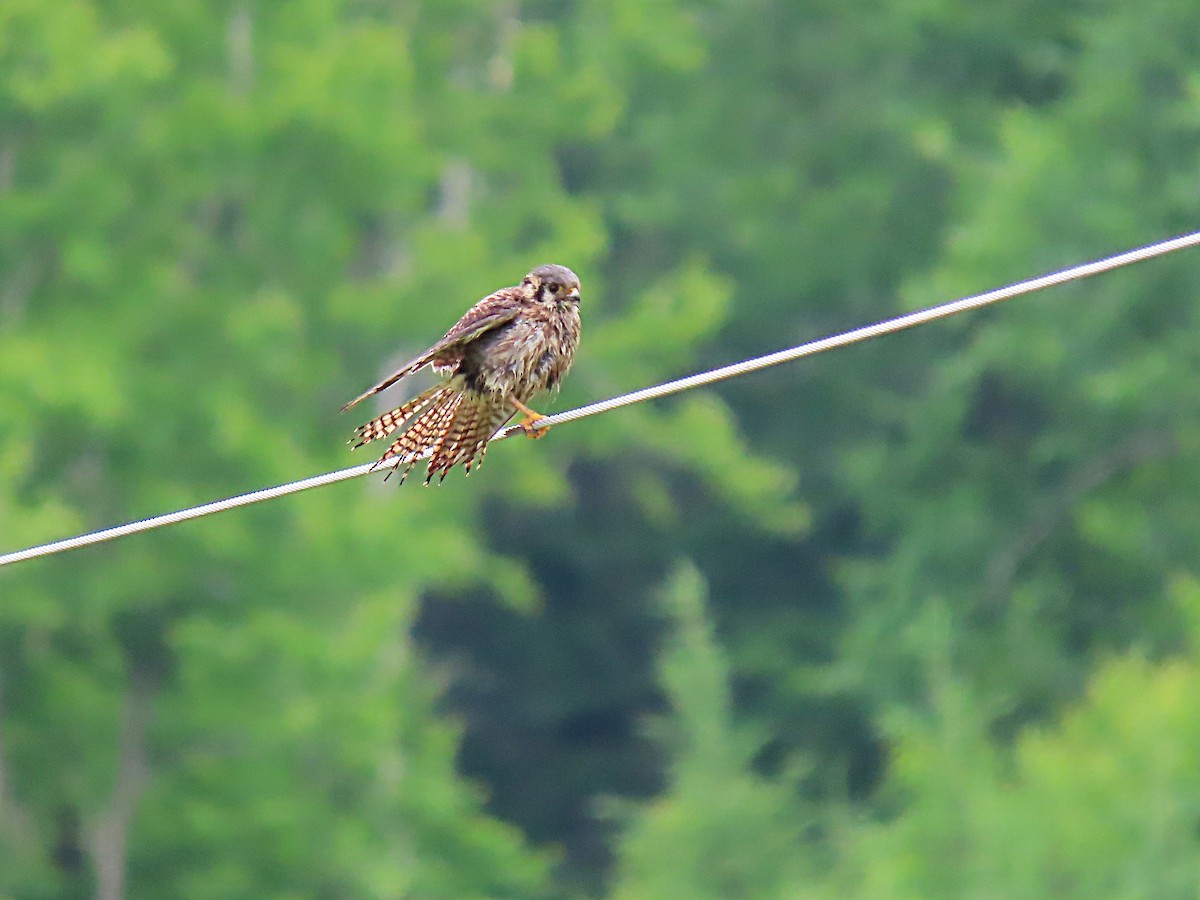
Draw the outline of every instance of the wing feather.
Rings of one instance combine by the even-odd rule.
[[[495,292],[476,303],[436,344],[342,407],[342,411],[346,411],[371,396],[382,391],[404,378],[431,364],[439,367],[456,365],[461,358],[461,349],[485,333],[511,322],[520,312],[521,289],[517,287],[507,287]]]

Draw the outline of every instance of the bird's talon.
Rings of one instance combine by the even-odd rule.
[[[530,439],[538,439],[545,436],[550,429],[548,425],[540,427],[536,424],[546,417],[540,416],[530,416],[518,425]]]

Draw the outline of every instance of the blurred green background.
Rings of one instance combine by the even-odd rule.
[[[1197,897],[1200,874],[1200,256],[1187,253],[706,390],[560,427],[544,441],[498,444],[474,478],[455,471],[439,489],[362,479],[0,572],[0,898]],[[474,300],[546,261],[571,265],[584,281],[584,343],[557,410],[1191,230],[1200,222],[1200,38],[1194,2],[639,0],[385,2],[381,0],[6,0],[0,4],[0,549],[9,550],[357,463],[343,443],[361,417],[336,415],[339,405],[442,333]]]

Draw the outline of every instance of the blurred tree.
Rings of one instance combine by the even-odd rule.
[[[887,439],[844,454],[840,471],[858,488],[864,522],[881,551],[862,555],[844,570],[851,613],[841,672],[884,706],[909,700],[926,664],[922,637],[897,640],[930,596],[952,608],[963,669],[992,719],[1010,726],[1050,710],[1080,689],[1096,656],[1135,645],[1164,649],[1177,645],[1178,614],[1161,600],[1169,574],[1196,566],[1200,548],[1190,524],[1197,516],[1197,366],[1193,299],[1200,287],[1194,264],[1181,257],[1011,306],[915,338],[913,350],[933,347],[939,360],[917,383],[880,383],[873,392]],[[1195,138],[1200,119],[1183,83],[1200,64],[1200,48],[1181,23],[1187,10],[1167,3],[1144,31],[1129,10],[1114,8],[1076,29],[1082,40],[1075,77],[1051,109],[1004,112],[998,147],[989,158],[956,153],[963,170],[965,216],[940,265],[903,288],[911,306],[932,295],[950,296],[1010,280],[1182,228],[1194,204]]]
[[[1180,258],[821,360],[579,424],[539,443],[497,446],[480,476],[429,491],[346,485],[0,573],[0,892],[21,896],[217,895],[514,896],[602,892],[615,849],[622,891],[672,884],[672,853],[704,873],[726,826],[698,800],[712,783],[752,838],[707,883],[787,893],[798,877],[782,848],[795,846],[812,890],[982,884],[973,874],[896,871],[913,840],[954,848],[964,830],[955,791],[995,792],[1013,739],[1021,761],[1034,726],[1075,705],[1112,727],[1138,711],[1133,690],[1080,701],[1109,672],[1168,704],[1172,670],[1137,661],[1185,652],[1186,616],[1164,585],[1197,567],[1195,266]],[[343,465],[342,422],[324,414],[445,328],[476,298],[545,260],[572,264],[585,282],[585,342],[560,407],[894,314],[1195,225],[1198,41],[1184,0],[1133,8],[1099,0],[968,8],[947,0],[845,4],[714,0],[534,2],[303,0],[288,4],[9,0],[0,16],[0,546],[15,547]],[[653,599],[677,558],[693,559],[711,593],[712,641],[656,652],[678,625]],[[1112,809],[1055,763],[1028,761],[1023,779],[1067,788],[1062,813]],[[1166,892],[1191,890],[1183,836],[1146,847]],[[977,828],[1011,834],[1037,807],[988,801]],[[666,792],[620,820],[596,815],[596,797],[644,797]],[[1063,870],[1101,893],[1118,881],[1117,860],[1085,879],[1082,850]],[[1048,864],[1030,854],[1011,864],[1040,886]],[[673,728],[648,735],[638,724],[671,704]],[[1112,741],[1112,768],[1136,762],[1135,748]],[[686,709],[721,723],[701,740]],[[860,867],[874,853],[889,862],[871,882]],[[1184,723],[1154,725],[1169,749]],[[710,686],[688,694],[680,667]]]
[[[343,462],[331,410],[389,363],[438,333],[477,297],[548,258],[573,264],[595,298],[605,293],[595,262],[608,240],[595,202],[567,191],[557,158],[565,145],[608,134],[622,102],[619,78],[598,54],[582,66],[559,25],[504,2],[405,6],[310,0],[284,6],[77,2],[59,7],[18,1],[0,10],[0,392],[2,541],[12,547],[294,477]],[[431,712],[439,686],[406,638],[418,592],[472,589],[530,610],[547,591],[519,559],[488,550],[480,508],[571,508],[567,458],[635,453],[662,459],[703,438],[712,451],[682,453],[676,467],[736,508],[764,507],[783,522],[798,519],[784,472],[747,454],[721,405],[698,397],[668,415],[632,414],[609,430],[565,432],[541,454],[498,447],[482,479],[429,492],[340,488],[5,572],[0,625],[0,777],[5,857],[23,861],[0,872],[0,889],[20,894],[153,892],[155,896],[299,893],[531,896],[546,888],[546,858],[525,848],[520,834],[479,814],[480,797],[454,773],[457,739]],[[588,310],[590,352],[570,390],[577,398],[618,386],[608,371],[648,381],[687,361],[720,324],[730,291],[700,256],[688,255],[630,296],[631,323],[606,325],[602,309]],[[635,3],[602,14],[594,40],[616,44],[648,22]],[[630,59],[677,53],[644,38],[627,47]],[[723,467],[758,469],[750,480],[734,480]],[[662,505],[648,485],[642,505]]]
[[[929,673],[929,716],[896,716],[889,722],[896,763],[886,794],[891,814],[885,822],[850,824],[838,835],[846,850],[844,867],[831,882],[830,896],[915,897],[1021,896],[1026,897],[1191,897],[1200,889],[1200,841],[1194,825],[1200,812],[1200,709],[1192,700],[1200,686],[1200,583],[1190,576],[1175,581],[1170,593],[1188,624],[1186,653],[1154,662],[1137,653],[1103,663],[1089,682],[1084,699],[1051,724],[1023,732],[1010,753],[995,750],[986,717],[974,705],[967,684],[942,656],[943,669]]]
[[[647,360],[686,373],[688,356],[664,353],[663,340],[685,326],[704,344],[695,363],[728,361],[894,312],[896,285],[933,262],[955,209],[955,152],[993,146],[1003,111],[1013,102],[1050,103],[1061,91],[1080,7],[1027,4],[1006,12],[972,13],[950,4],[873,4],[854,10],[820,4],[692,2],[633,9],[630,4],[577,4],[556,13],[579,66],[601,65],[625,91],[610,132],[569,141],[558,154],[565,185],[599,209],[611,237],[603,259],[606,298],[625,315],[600,337],[588,333],[583,358],[619,347],[622,355],[602,358],[609,373],[597,396],[645,383],[655,373],[632,368]],[[661,703],[644,647],[652,646],[658,629],[648,601],[675,554],[695,558],[714,587],[714,617],[730,649],[735,697],[769,735],[758,763],[769,769],[786,766],[791,753],[820,757],[810,789],[833,798],[870,792],[881,762],[860,685],[826,674],[823,667],[837,656],[846,619],[840,568],[846,555],[880,546],[863,528],[858,485],[842,473],[846,453],[883,444],[872,408],[879,381],[900,388],[921,382],[933,361],[895,343],[850,367],[829,363],[754,377],[720,389],[739,413],[678,435],[658,411],[625,411],[590,430],[602,441],[659,433],[666,452],[643,456],[629,446],[613,461],[591,458],[568,471],[578,505],[559,514],[508,506],[491,517],[490,544],[501,552],[528,556],[539,584],[556,586],[542,619],[479,612],[488,597],[473,591],[462,611],[449,611],[440,599],[425,606],[420,634],[433,653],[455,660],[457,684],[450,701],[468,717],[464,766],[502,788],[493,807],[542,835],[569,833],[568,861],[593,870],[604,861],[602,824],[588,821],[587,798],[597,792],[653,786],[658,763],[632,724]],[[701,285],[667,298],[658,288],[681,258],[709,260],[734,300],[697,319]],[[791,490],[787,471],[741,466],[714,441],[741,426],[754,452],[776,454],[800,473],[813,513],[776,506]],[[529,746],[548,748],[538,761],[565,773],[548,784],[520,777]],[[577,772],[581,731],[604,764]],[[686,455],[715,472],[706,484],[677,466]],[[680,311],[678,316],[651,318],[642,307]],[[469,627],[482,614],[491,628]]]
[[[623,833],[613,896],[619,898],[663,898],[794,897],[805,870],[801,846],[802,821],[791,788],[756,777],[750,768],[758,743],[739,732],[733,723],[728,664],[714,638],[706,616],[704,583],[697,569],[689,564],[678,567],[671,575],[661,598],[674,631],[662,655],[662,679],[674,709],[659,725],[664,743],[672,752],[670,783],[664,793],[632,818]]]

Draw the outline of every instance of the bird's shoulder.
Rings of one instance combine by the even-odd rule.
[[[528,302],[519,286],[511,286],[499,290],[485,297],[472,306],[446,334],[441,343],[448,344],[471,339],[487,331],[506,323],[516,317]]]

